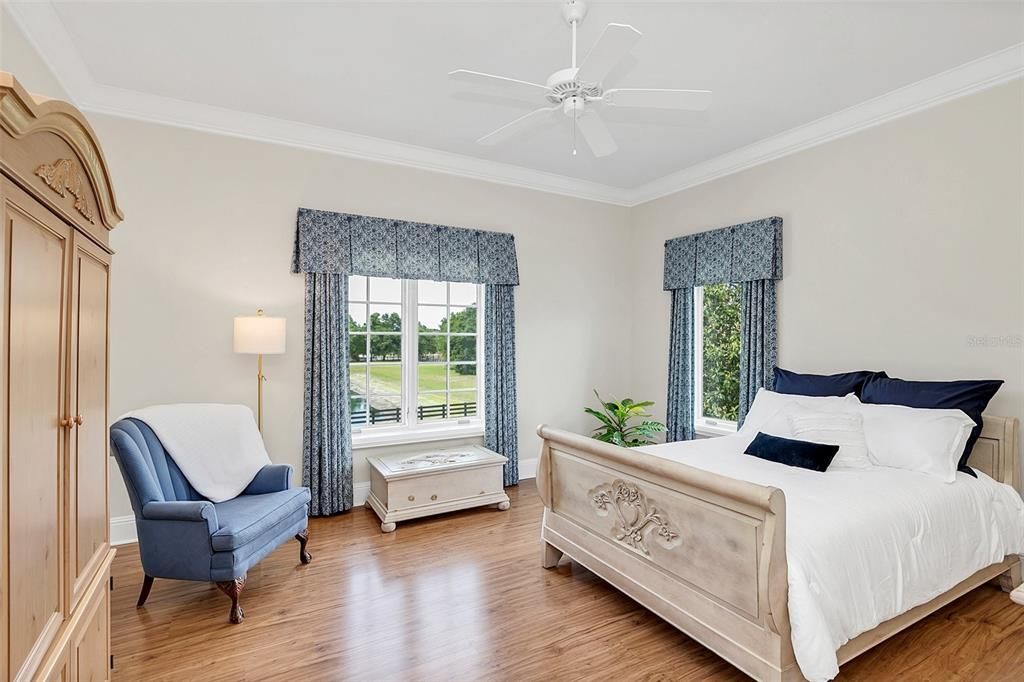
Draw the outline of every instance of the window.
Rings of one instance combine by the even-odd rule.
[[[403,289],[401,280],[352,276],[349,282],[349,309],[350,399],[352,424],[355,429],[363,425],[401,423],[403,402],[402,359],[402,319]]]
[[[474,284],[349,276],[349,341],[350,397],[353,438],[356,445],[387,444],[482,434],[482,343],[481,286]]]
[[[736,431],[739,405],[740,313],[740,286],[736,284],[716,284],[695,288],[694,338],[695,342],[695,423],[698,432],[714,434]]]

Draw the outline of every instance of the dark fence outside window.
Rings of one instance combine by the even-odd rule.
[[[449,419],[474,416],[477,414],[476,401],[459,403],[432,405],[422,405],[417,408],[417,420]],[[351,413],[351,423],[356,426],[395,423],[401,423],[401,408],[397,407],[389,408],[366,408],[365,403],[360,410],[353,406]]]

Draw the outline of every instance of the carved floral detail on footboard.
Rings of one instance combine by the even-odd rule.
[[[646,543],[649,537],[653,534],[654,540],[667,549],[673,549],[681,543],[678,532],[674,529],[667,518],[644,494],[636,485],[620,480],[616,480],[612,483],[599,485],[588,493],[598,515],[603,517],[614,511],[619,522],[612,528],[615,539],[646,555],[650,553]]]

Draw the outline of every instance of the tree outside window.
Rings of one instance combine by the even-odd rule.
[[[703,349],[701,370],[703,374],[701,404],[703,417],[733,422],[738,420],[739,398],[741,310],[740,301],[740,288],[738,284],[725,283],[703,286],[702,339],[698,339]]]

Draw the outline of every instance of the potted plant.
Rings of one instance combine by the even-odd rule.
[[[594,429],[592,438],[624,447],[637,447],[654,443],[650,436],[665,430],[665,426],[659,422],[647,419],[653,415],[646,412],[646,408],[654,404],[651,400],[637,402],[630,398],[625,398],[620,401],[604,401],[595,389],[594,393],[601,405],[599,410],[588,407],[584,408],[586,412],[600,421],[601,425]],[[638,423],[631,423],[638,419],[643,420]]]

